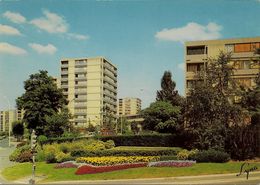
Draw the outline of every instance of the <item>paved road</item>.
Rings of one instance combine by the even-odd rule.
[[[56,182],[52,182],[49,184],[84,184],[95,185],[93,184],[102,185],[138,185],[136,184],[145,185],[162,185],[191,184],[203,184],[214,185],[212,184],[221,185],[250,185],[260,185],[260,171],[256,172],[252,172],[250,175],[248,180],[247,180],[245,175],[244,175],[237,177],[236,174],[228,174],[210,175],[198,176],[180,177],[164,178],[146,179],[142,179],[120,180],[108,180],[86,181],[70,181]]]
[[[8,144],[8,138],[5,139],[1,140],[0,141],[0,172],[1,174],[1,171],[5,168],[13,165],[14,163],[9,161],[9,156],[13,151],[15,148],[15,146],[13,146],[9,147]],[[7,183],[1,176],[0,174],[0,185],[1,184]]]

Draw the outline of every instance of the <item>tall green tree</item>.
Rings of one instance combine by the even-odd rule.
[[[36,130],[37,135],[44,135],[44,130],[46,126],[46,116],[51,116],[56,113],[64,106],[67,104],[67,101],[63,94],[61,89],[58,89],[51,76],[49,76],[47,71],[40,71],[37,73],[30,75],[29,79],[24,82],[24,86],[25,92],[22,96],[18,97],[16,101],[18,109],[22,109],[25,111],[23,119],[26,124],[27,122],[27,128]]]
[[[46,122],[45,126],[43,131],[46,136],[51,137],[58,137],[62,136],[64,132],[69,130],[71,126],[69,121],[71,117],[67,108],[62,108],[60,112],[56,112],[50,116],[47,115],[45,118]]]
[[[170,102],[158,101],[153,103],[149,106],[149,107],[143,110],[142,113],[144,119],[143,124],[144,129],[164,133],[175,133],[180,127],[179,123],[178,125],[178,120],[180,116],[180,107],[178,106],[173,106]]]
[[[182,103],[182,99],[178,93],[178,92],[179,91],[175,90],[176,84],[172,79],[172,73],[169,71],[165,71],[163,76],[161,80],[161,90],[159,90],[157,91],[157,95],[156,100],[159,101],[168,101],[174,106],[180,106]]]
[[[202,149],[207,149],[212,148],[224,150],[227,136],[227,130],[230,124],[242,124],[244,119],[244,113],[240,106],[234,105],[233,106],[231,97],[236,94],[236,85],[232,77],[233,69],[230,64],[230,54],[228,54],[221,52],[217,59],[210,59],[207,66],[202,73],[198,74],[197,79],[194,83],[194,88],[190,90],[190,94],[186,102],[185,120],[186,126],[190,133],[194,135],[195,139],[195,147]]]

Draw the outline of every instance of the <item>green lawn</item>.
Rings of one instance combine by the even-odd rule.
[[[84,175],[74,175],[76,168],[58,169],[54,169],[55,164],[47,164],[43,162],[38,162],[36,170],[36,176],[46,176],[44,182],[53,181],[79,180],[96,180],[119,179],[125,179],[148,178],[170,177],[183,176],[201,175],[212,174],[233,173],[237,173],[240,171],[240,167],[243,162],[216,163],[200,163],[196,164],[191,167],[180,168],[172,167],[165,167],[161,168],[157,167],[150,167],[131,169],[124,170],[104,173]],[[22,163],[12,167],[7,168],[1,172],[6,179],[11,181],[26,177],[31,175],[31,171],[32,167],[30,163]],[[250,166],[257,166],[259,172],[260,168],[260,162],[256,163],[250,163]]]

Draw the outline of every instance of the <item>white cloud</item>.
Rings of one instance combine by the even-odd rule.
[[[66,20],[62,19],[64,18],[54,13],[52,13],[47,10],[46,10],[42,13],[46,16],[44,17],[38,18],[33,20],[29,22],[34,25],[40,29],[44,30],[50,33],[66,33],[68,29],[68,25],[66,21]]]
[[[46,46],[40,44],[34,43],[30,43],[29,46],[34,50],[40,54],[54,54],[57,50],[57,48],[51,44],[47,44]]]
[[[5,54],[19,55],[23,55],[27,53],[27,51],[23,49],[18,47],[5,42],[0,42],[0,53]]]
[[[12,27],[7,25],[0,24],[0,36],[1,34],[4,35],[21,35],[20,31],[15,28]]]
[[[21,24],[19,23],[24,23],[26,22],[26,18],[21,15],[21,14],[13,12],[7,11],[2,15],[11,21],[15,23]]]
[[[220,31],[222,30],[222,26],[217,24],[213,22],[211,22],[207,25],[204,26],[194,22],[189,22],[186,26],[177,28],[173,28],[169,29],[166,28],[156,33],[155,37],[160,40],[173,41],[180,42],[182,43],[186,41],[202,40],[219,39],[221,36]]]
[[[68,33],[68,35],[69,37],[74,38],[80,40],[85,40],[89,39],[89,36],[85,35],[78,34],[72,33]]]
[[[184,63],[180,63],[176,66],[178,66],[178,68],[184,71],[185,71],[185,64]]]

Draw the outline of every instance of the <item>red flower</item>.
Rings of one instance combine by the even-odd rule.
[[[132,164],[123,164],[108,166],[96,166],[88,165],[84,165],[78,168],[78,169],[75,173],[76,175],[91,174],[106,172],[114,171],[117,170],[121,170],[131,168],[146,167],[147,165],[147,163],[134,163]]]

